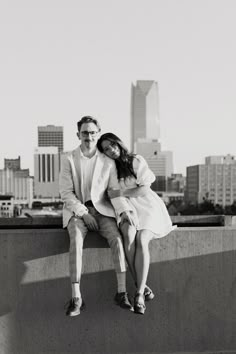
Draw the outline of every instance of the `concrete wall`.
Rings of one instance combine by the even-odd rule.
[[[210,228],[179,228],[163,239],[153,241],[151,245],[151,265],[148,283],[157,295],[153,301],[148,303],[145,317],[119,308],[112,302],[116,289],[116,283],[110,251],[105,241],[96,234],[89,234],[84,245],[84,272],[82,280],[82,291],[87,308],[80,315],[74,318],[66,318],[63,306],[70,297],[70,289],[68,267],[68,251],[69,243],[66,231],[59,229],[36,229],[0,230],[0,354],[83,353],[90,352],[105,353],[194,353],[198,352],[223,353],[236,353],[236,230],[230,227],[214,227]],[[128,288],[130,295],[134,293],[133,283],[128,275]]]

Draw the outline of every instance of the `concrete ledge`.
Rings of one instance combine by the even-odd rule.
[[[36,215],[31,217],[5,218],[0,218],[0,229],[13,229],[22,228],[22,227],[31,229],[34,228],[55,228],[62,227],[62,216],[38,216]],[[171,216],[173,224],[183,227],[187,227],[189,226],[193,227],[206,226],[230,226],[236,224],[236,216],[226,215],[195,215],[191,216],[187,215],[182,215],[180,216]]]
[[[230,226],[234,224],[235,224],[235,217],[231,215],[181,215],[179,216],[171,216],[172,222],[177,225],[183,227],[194,226],[198,227],[199,226]]]
[[[0,229],[17,229],[22,228],[26,229],[43,228],[61,228],[62,226],[62,217],[60,216],[36,216],[34,217],[29,217],[7,218],[0,218]]]
[[[0,230],[0,354],[7,354],[96,353],[198,353],[202,352],[215,353],[236,353],[236,231],[230,227],[202,227],[200,228],[179,228],[163,239],[153,241],[150,247],[151,255],[151,264],[148,282],[156,294],[156,298],[148,304],[145,316],[139,316],[115,306],[112,300],[116,290],[116,282],[110,250],[105,240],[95,233],[88,234],[84,246],[84,260],[82,283],[82,293],[87,306],[85,311],[75,318],[67,318],[64,314],[63,306],[70,297],[70,290],[68,266],[68,253],[69,243],[67,232],[61,229],[36,229]],[[128,289],[131,295],[135,289],[128,275]]]

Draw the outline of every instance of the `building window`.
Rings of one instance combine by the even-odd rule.
[[[54,172],[54,155],[52,155],[52,181],[54,182],[55,181]]]
[[[42,181],[45,182],[46,181],[45,170],[45,154],[43,154],[42,157]]]
[[[41,166],[40,155],[38,155],[38,163],[39,177],[39,182],[41,182]]]
[[[47,154],[47,181],[50,182],[51,181],[50,176],[50,156],[51,155]]]

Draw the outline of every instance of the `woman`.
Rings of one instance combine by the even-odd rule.
[[[124,241],[124,247],[128,264],[132,275],[136,284],[137,289],[134,300],[134,311],[140,314],[144,314],[146,308],[145,303],[145,299],[152,299],[154,295],[150,288],[146,286],[147,279],[150,261],[149,246],[149,242],[153,239],[162,237],[166,235],[175,228],[172,223],[164,203],[158,195],[150,189],[150,185],[155,179],[155,177],[142,156],[129,153],[123,142],[114,133],[106,133],[101,136],[97,144],[98,149],[110,158],[115,160],[120,189],[107,192],[111,200],[121,195],[128,198],[130,203],[132,219],[126,222],[117,214],[117,221],[122,233]]]

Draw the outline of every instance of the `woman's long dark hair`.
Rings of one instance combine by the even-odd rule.
[[[119,180],[122,178],[133,177],[137,178],[133,168],[133,160],[135,155],[129,152],[128,150],[120,138],[115,135],[116,134],[110,133],[109,133],[102,134],[97,143],[97,147],[100,152],[104,152],[102,146],[102,141],[107,140],[118,145],[120,149],[120,158],[114,160],[116,165],[118,178]]]

